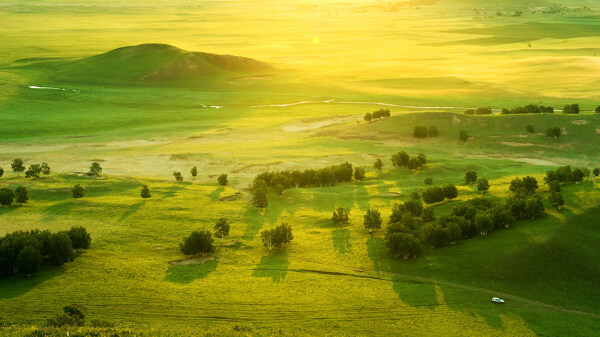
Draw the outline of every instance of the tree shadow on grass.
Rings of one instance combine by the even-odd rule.
[[[182,284],[188,284],[196,280],[205,278],[216,269],[218,262],[217,260],[210,260],[200,264],[188,265],[174,264],[170,265],[166,272],[165,280],[173,283]]]
[[[171,186],[169,189],[164,192],[162,192],[162,197],[158,200],[164,200],[168,198],[170,198],[176,195],[177,192],[184,189],[184,188],[181,184],[178,184]],[[161,189],[157,189],[157,193],[161,193]]]
[[[224,190],[224,187],[219,187],[217,188],[211,192],[210,196],[211,200],[216,201],[218,200],[221,194]]]
[[[274,203],[263,210],[262,210],[250,204],[246,206],[246,210],[244,214],[245,223],[247,224],[245,231],[242,238],[247,241],[253,240],[257,234],[258,234],[265,224],[275,224],[280,216],[284,209],[283,205]]]
[[[334,249],[338,255],[343,255],[352,251],[352,245],[350,241],[350,231],[347,229],[336,229],[331,232]]]
[[[398,275],[394,275],[395,273],[399,274],[405,272],[402,268],[404,264],[415,262],[414,261],[400,260],[394,258],[390,255],[383,238],[377,238],[372,234],[367,242],[368,254],[369,258],[373,261],[374,268],[377,272],[381,272],[383,277],[389,277],[391,274],[392,288],[402,302],[415,307],[428,307],[432,310],[438,303],[434,284],[405,279],[407,278]]]
[[[51,221],[55,220],[59,217],[68,214],[73,206],[73,200],[68,200],[56,203],[51,206],[47,207],[44,211],[45,215],[43,219],[45,221]]]
[[[117,221],[117,222],[121,222],[128,218],[128,217],[132,215],[138,210],[146,203],[142,201],[143,202],[139,202],[132,205],[125,211]]]
[[[280,251],[276,251],[271,254],[262,257],[259,263],[255,268],[253,276],[256,277],[262,277],[271,278],[273,282],[281,282],[285,278],[289,265],[289,261],[286,249]]]
[[[8,207],[4,206],[0,206],[0,216],[10,213],[21,207],[21,205],[13,205]]]
[[[52,265],[50,266],[43,266],[39,272],[29,277],[25,275],[19,274],[4,276],[0,276],[0,300],[2,300],[22,296],[39,285],[53,278],[61,275],[65,273],[64,267],[61,267]]]

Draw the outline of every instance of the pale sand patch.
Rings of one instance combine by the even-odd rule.
[[[597,128],[596,131],[596,133],[600,134],[600,128]]]
[[[454,117],[453,115],[452,123],[453,125],[457,125],[461,123],[461,120],[455,115]]]
[[[354,120],[358,117],[345,117],[343,118],[337,118],[326,120],[317,121],[309,122],[302,122],[291,124],[284,125],[282,128],[283,131],[288,132],[294,132],[307,131],[316,129],[331,125],[347,122],[351,120]]]
[[[549,166],[560,166],[556,163],[551,161],[541,159],[531,158],[508,157],[506,157],[501,154],[491,154],[487,155],[471,155],[466,158],[484,158],[511,160],[511,161],[520,162],[532,165]]]
[[[588,124],[588,121],[584,120],[576,120],[572,121],[572,124],[579,125],[583,125]]]
[[[516,142],[501,142],[499,143],[505,145],[509,146],[518,147],[522,147],[537,146],[537,144],[530,143]]]

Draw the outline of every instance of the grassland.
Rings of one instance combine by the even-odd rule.
[[[451,182],[459,185],[459,199],[434,206],[438,215],[478,193],[462,183],[465,170],[474,170],[491,181],[490,198],[507,197],[509,181],[516,176],[533,175],[540,181],[546,170],[561,165],[600,167],[600,115],[591,112],[598,104],[597,9],[575,1],[558,12],[546,14],[532,7],[552,7],[548,2],[480,2],[454,0],[395,5],[360,1],[347,4],[325,1],[299,5],[286,2],[132,2],[121,3],[64,1],[58,4],[41,1],[1,5],[0,167],[6,169],[0,187],[27,186],[31,199],[28,204],[0,209],[0,235],[17,230],[35,228],[57,230],[84,225],[93,237],[92,247],[74,261],[59,268],[47,268],[30,277],[16,275],[0,278],[0,303],[1,335],[20,336],[32,331],[66,304],[77,303],[87,306],[89,318],[112,321],[118,329],[151,335],[411,335],[516,336],[539,335],[599,335],[598,297],[600,231],[595,220],[600,214],[599,181],[563,187],[566,205],[560,213],[547,203],[544,217],[428,252],[415,261],[394,260],[385,249],[382,230],[370,235],[362,226],[362,215],[368,207],[378,207],[387,221],[392,204],[409,199],[410,193],[424,189],[423,179],[433,177],[435,186]],[[290,189],[281,198],[269,193],[269,205],[264,212],[252,206],[247,187],[257,173],[267,169],[317,168],[346,161],[366,168],[367,179],[327,188]],[[229,71],[200,63],[204,78],[180,76],[148,83],[139,79],[196,51],[243,56],[273,65],[278,70],[265,76]],[[231,220],[232,232],[210,260],[185,259],[177,245],[193,229],[209,229],[223,215]],[[568,103],[580,103],[583,114],[463,116],[463,109],[489,105],[496,109],[532,103],[560,107]],[[285,221],[293,226],[295,239],[288,248],[270,254],[260,243],[259,232]],[[22,157],[26,163],[48,162],[54,172],[35,182],[8,172],[14,157]],[[427,153],[429,164],[420,172],[391,168],[390,154],[402,150]],[[132,61],[106,52],[116,48],[154,42],[175,45],[151,49]],[[335,206],[351,208],[351,224],[338,229],[328,221]],[[438,126],[440,137],[421,139],[411,137],[415,125]],[[363,113],[388,106],[393,117],[370,123],[362,122]],[[104,176],[96,180],[83,175],[92,160],[102,163]],[[558,125],[566,133],[557,140],[545,138],[543,131]],[[69,188],[78,183],[87,193],[82,200],[72,199]],[[149,184],[153,197],[145,202],[138,195],[142,184]],[[217,186],[216,175],[229,173],[230,186]],[[491,304],[489,298],[498,295],[508,300],[502,307]],[[458,130],[467,130],[472,138],[466,143],[458,141]],[[370,168],[377,157],[386,163],[382,172]],[[176,185],[170,173],[181,170],[185,181]],[[200,175],[194,179],[187,173],[195,165]],[[525,134],[526,124],[535,126],[535,134]],[[500,10],[507,15],[483,18]],[[525,12],[517,18],[507,13]]]

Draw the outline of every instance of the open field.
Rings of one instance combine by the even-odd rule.
[[[37,228],[58,231],[82,225],[92,234],[92,246],[73,261],[59,267],[44,266],[38,274],[0,276],[0,335],[21,336],[34,331],[65,305],[75,303],[88,307],[88,320],[99,319],[115,324],[121,335],[136,335],[431,336],[596,336],[600,334],[600,263],[600,180],[562,186],[565,205],[560,213],[550,205],[544,173],[559,166],[600,167],[599,77],[600,10],[593,1],[493,1],[304,1],[125,1],[37,1],[0,4],[0,167],[5,169],[0,188],[24,186],[29,190],[29,203],[0,208],[0,234]],[[455,183],[460,197],[433,205],[437,216],[478,195],[476,187],[463,184],[467,169],[490,181],[489,199],[507,198],[511,179],[529,174],[537,178],[546,209],[543,216],[445,247],[425,250],[424,256],[414,260],[393,259],[383,238],[393,204],[409,200],[411,193],[424,191],[424,178],[432,178],[435,186]],[[347,161],[366,170],[366,179],[327,187],[291,188],[279,197],[269,190],[267,209],[253,207],[249,186],[259,172],[326,167]],[[178,245],[193,229],[211,229],[221,216],[230,219],[231,233],[224,241],[216,240],[217,251],[204,259],[183,256]],[[582,106],[582,114],[500,115],[498,110],[533,103],[561,108],[575,102]],[[294,241],[272,253],[261,244],[260,232],[284,222],[293,226]],[[53,172],[35,181],[10,171],[11,161],[19,156],[27,164],[48,162]],[[429,162],[419,171],[393,167],[389,156],[401,150],[426,154]],[[363,213],[372,206],[381,210],[385,226],[372,234],[363,227]],[[337,228],[329,220],[335,207],[350,208],[350,224]],[[420,139],[412,137],[414,126],[437,126],[439,137]],[[362,115],[381,108],[391,109],[391,117],[366,123]],[[103,166],[103,175],[95,180],[84,173],[94,160]],[[493,115],[468,116],[464,109],[491,106]],[[85,198],[73,199],[70,190],[75,183],[84,186]],[[557,140],[544,136],[549,127],[560,127],[563,133]],[[149,185],[153,198],[140,199],[140,186]],[[218,186],[217,175],[228,173],[229,186]],[[182,171],[185,181],[177,185],[171,172]],[[468,142],[458,141],[459,129],[470,133]],[[489,303],[494,295],[507,300],[502,306]],[[377,157],[385,164],[380,172],[372,167]],[[190,177],[190,168],[198,167],[198,177]],[[525,131],[528,123],[536,129],[531,135]],[[87,333],[107,331],[82,327]]]

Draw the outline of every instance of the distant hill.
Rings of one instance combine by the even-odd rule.
[[[51,68],[55,71],[49,76],[51,80],[61,82],[114,84],[143,84],[182,83],[189,84],[203,82],[210,82],[253,75],[266,75],[274,73],[276,69],[271,65],[253,59],[235,56],[186,51],[167,44],[142,44],[142,45],[123,47],[98,55],[74,61],[65,61],[54,63]]]

